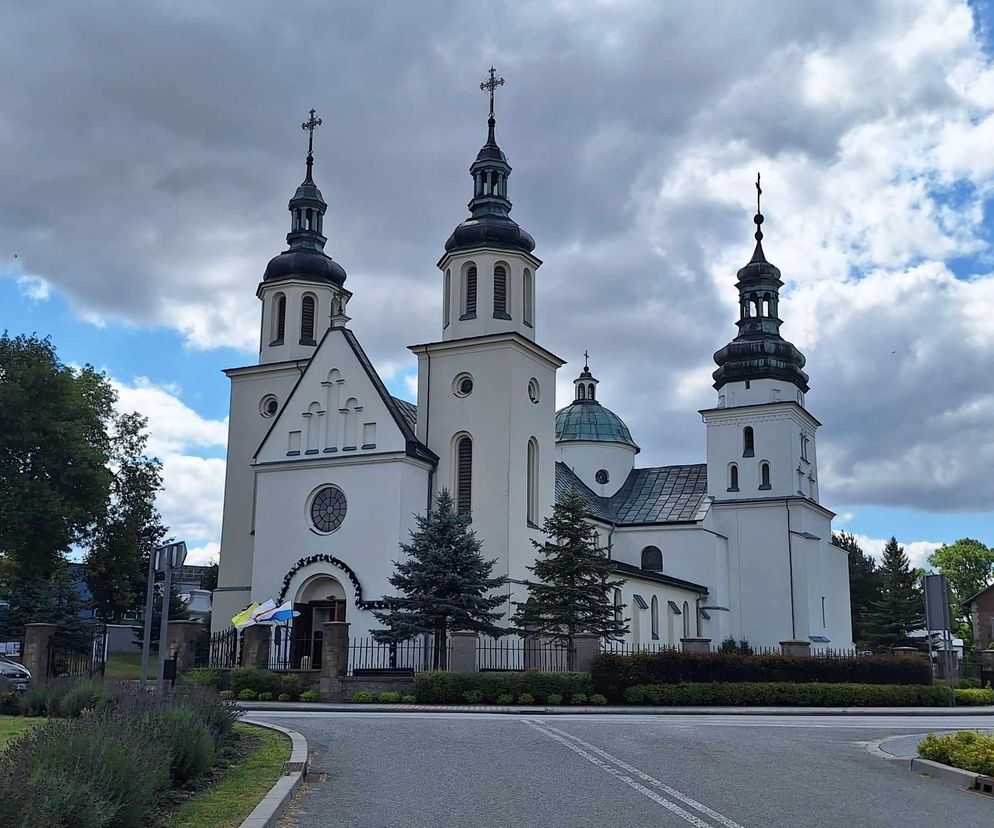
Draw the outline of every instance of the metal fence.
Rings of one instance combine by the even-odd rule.
[[[630,655],[642,653],[677,652],[681,651],[681,647],[663,642],[654,641],[635,644],[623,641],[602,641],[601,652],[619,655]],[[778,646],[766,646],[740,645],[734,650],[730,648],[724,649],[720,644],[712,643],[709,652],[716,653],[726,652],[732,654],[758,656],[781,655],[783,650]],[[827,648],[813,648],[809,651],[811,657],[842,660],[856,659],[864,654],[855,649]]]
[[[275,671],[302,670],[317,670],[321,668],[323,645],[323,631],[319,630],[314,632],[294,630],[293,626],[283,626],[279,625],[273,628],[269,653],[269,669]]]
[[[76,677],[92,678],[98,675],[104,676],[107,651],[107,636],[105,624],[69,632],[58,632],[48,641],[47,678]]]
[[[522,638],[515,636],[498,638],[482,637],[477,642],[477,670],[482,672],[489,671],[522,671],[532,669],[551,672],[565,672],[569,670],[569,646],[564,643],[533,638]]]
[[[433,636],[428,635],[416,637],[406,641],[391,643],[379,643],[372,636],[349,639],[348,674],[355,676],[391,675],[413,675],[419,672],[445,668],[448,663],[448,650],[444,647],[436,649]]]
[[[206,648],[201,649],[199,655],[203,660],[200,666],[205,666],[217,669],[229,669],[239,666],[240,660],[241,631],[233,627],[210,634]]]

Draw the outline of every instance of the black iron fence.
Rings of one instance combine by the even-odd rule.
[[[269,669],[276,671],[301,670],[319,670],[322,662],[323,631],[312,632],[296,630],[291,626],[275,626],[272,631],[269,653]]]
[[[104,674],[105,670],[107,646],[106,625],[100,625],[63,632],[58,632],[50,638],[48,643],[47,678],[76,677],[93,678]]]
[[[241,631],[233,627],[209,635],[206,646],[199,646],[197,656],[198,666],[205,666],[217,669],[229,669],[239,666],[240,660]]]
[[[370,637],[349,639],[348,674],[355,676],[388,675],[413,675],[418,672],[444,668],[448,661],[448,650],[442,647],[435,647],[434,637],[429,635],[416,637],[403,642],[381,643]]]
[[[521,671],[533,669],[551,672],[567,672],[570,668],[569,648],[566,643],[535,638],[523,638],[512,636],[493,638],[484,636],[477,641],[477,669],[482,672],[487,671]]]

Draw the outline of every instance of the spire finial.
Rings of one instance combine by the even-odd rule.
[[[489,71],[489,78],[480,84],[481,91],[489,92],[488,143],[495,143],[494,131],[495,123],[494,98],[494,93],[497,88],[505,84],[503,77],[497,77],[495,67],[492,65]]]
[[[589,371],[589,354],[587,350],[585,350],[584,353],[585,360],[584,371]]]
[[[761,184],[760,173],[757,172],[756,186],[757,194],[757,212],[754,218],[754,221],[757,227],[755,235],[757,242],[761,241],[763,237],[761,226],[764,220],[764,218],[761,212],[761,197],[762,193]]]
[[[307,179],[311,180],[311,170],[313,163],[313,142],[314,130],[322,124],[322,118],[315,118],[316,110],[312,108],[309,112],[309,119],[301,124],[302,129],[309,132],[308,146],[308,150],[306,162],[307,166]]]

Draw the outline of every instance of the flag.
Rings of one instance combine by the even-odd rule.
[[[252,622],[252,614],[258,609],[259,605],[257,602],[253,602],[243,610],[232,617],[231,622],[236,628],[241,628],[250,625]]]
[[[254,616],[256,623],[277,622],[285,622],[290,620],[295,617],[299,616],[299,612],[294,611],[291,602],[288,601],[279,606],[264,610],[261,608]]]
[[[257,607],[251,615],[251,623],[260,623],[260,616],[265,613],[270,611],[276,608],[276,602],[272,599],[268,599]]]

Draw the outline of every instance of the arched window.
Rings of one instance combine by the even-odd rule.
[[[344,441],[343,450],[353,450],[357,448],[358,443],[357,439],[358,429],[358,401],[354,398],[348,398],[345,404],[345,408],[342,412],[344,416]]]
[[[507,270],[504,265],[496,265],[494,271],[494,309],[493,314],[494,318],[506,319],[510,318],[507,312],[508,301],[508,289]]]
[[[471,512],[472,504],[472,462],[473,448],[471,436],[465,435],[458,438],[456,445],[456,458],[455,493],[456,509],[458,513],[467,515]]]
[[[477,269],[474,263],[470,263],[465,268],[463,274],[462,307],[462,318],[475,318],[477,305]]]
[[[301,309],[301,329],[300,344],[307,345],[315,344],[314,335],[315,313],[315,296],[307,294],[302,298]]]
[[[530,326],[534,324],[534,286],[532,272],[526,267],[523,274],[523,317],[525,324]]]
[[[771,488],[770,476],[770,465],[767,461],[760,464],[760,484],[759,488],[762,490],[767,490]]]
[[[622,593],[619,588],[615,588],[613,593],[614,613],[615,622],[616,621],[620,623],[623,619],[623,606]]]
[[[729,465],[729,478],[728,491],[739,491],[738,478],[738,467],[735,463]]]
[[[585,385],[581,383],[578,387],[578,400],[584,400],[586,397]]]
[[[451,270],[446,270],[444,278],[443,309],[443,327],[447,327],[450,322],[451,288]]]
[[[746,426],[743,430],[743,457],[750,457],[754,456],[754,432],[752,426]]]
[[[641,567],[643,570],[661,572],[663,568],[662,554],[660,549],[655,546],[646,546],[641,553]]]
[[[595,385],[591,382],[588,387],[588,399],[595,400]]]
[[[765,293],[763,297],[763,317],[770,317],[772,314],[772,307],[771,294]]]
[[[272,325],[272,330],[271,345],[277,345],[283,344],[285,332],[286,306],[286,299],[285,295],[281,293],[275,298]]]
[[[539,448],[537,440],[533,437],[528,440],[527,450],[527,523],[537,527],[539,510],[538,495],[539,457]]]
[[[657,596],[653,595],[651,599],[651,628],[652,640],[659,640],[659,609]]]
[[[688,639],[691,635],[689,603],[685,601],[683,604],[682,612],[683,626],[683,637]]]

